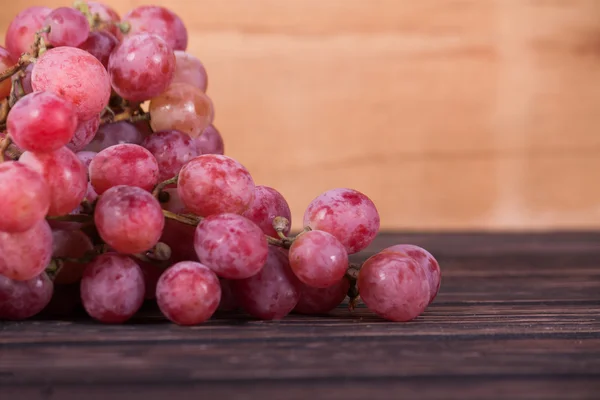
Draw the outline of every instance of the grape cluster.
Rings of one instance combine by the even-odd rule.
[[[0,48],[0,319],[21,320],[38,314],[67,287],[78,286],[77,298],[69,300],[82,306],[90,317],[105,323],[123,323],[136,314],[145,300],[155,301],[166,318],[179,325],[194,325],[208,320],[218,311],[241,310],[258,319],[280,319],[291,313],[326,314],[348,298],[351,309],[360,299],[375,313],[389,321],[409,321],[421,314],[437,295],[441,278],[439,265],[430,253],[415,245],[394,245],[369,258],[363,265],[350,264],[349,256],[368,248],[380,229],[380,218],[374,203],[360,191],[344,188],[332,189],[314,198],[304,213],[302,232],[290,235],[291,211],[285,198],[274,188],[257,184],[242,163],[224,154],[223,138],[213,124],[214,105],[207,93],[207,70],[197,58],[186,52],[188,33],[180,17],[161,6],[140,6],[122,17],[103,3],[77,1],[73,7],[30,7],[15,16],[6,33],[6,46]]]

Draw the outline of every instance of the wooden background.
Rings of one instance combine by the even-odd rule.
[[[226,138],[226,152],[246,165],[258,183],[276,187],[289,199],[297,228],[304,209],[313,197],[330,187],[354,187],[371,196],[379,208],[384,229],[552,229],[600,228],[600,0],[341,0],[153,0],[157,4],[168,4],[187,24],[190,36],[189,50],[206,64],[209,74],[209,94],[216,103],[216,124]],[[2,35],[12,16],[29,4],[68,5],[64,0],[4,1],[0,15],[0,31]],[[121,13],[150,0],[107,0]]]

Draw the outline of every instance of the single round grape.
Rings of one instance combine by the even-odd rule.
[[[179,173],[178,186],[178,193],[182,201],[191,212],[201,216],[207,216],[215,214],[228,213],[242,214],[251,205],[254,198],[254,192],[255,184],[250,174],[246,168],[234,159],[221,155],[202,155],[195,158],[183,166]]]
[[[343,245],[332,235],[326,232],[320,231],[310,231],[302,234],[295,239],[289,250],[289,259],[291,268],[300,281],[308,285],[319,288],[328,287],[336,283],[343,278],[348,268],[348,255]]]
[[[273,221],[276,216],[285,217],[291,223],[291,210],[285,198],[276,190],[269,186],[255,186],[253,203],[250,206],[242,215],[249,219],[258,225],[267,236],[278,237],[277,233],[273,227]],[[283,232],[286,236],[290,231],[290,227]]]
[[[141,102],[152,98],[161,94],[170,85],[175,69],[175,56],[171,47],[162,39],[158,36],[150,34],[139,34],[127,37],[115,49],[109,59],[108,68],[113,88],[120,96],[130,101]]]
[[[151,191],[158,182],[159,170],[158,164],[152,153],[141,146],[133,144],[119,144],[100,151],[94,158],[90,164],[89,169],[90,180],[96,192],[100,195],[110,188],[120,185],[136,186],[146,190]]]
[[[111,87],[108,73],[102,64],[91,54],[83,50],[72,47],[56,47],[45,52],[36,62],[32,72],[32,88],[37,91],[47,91],[57,94],[73,103],[76,109],[79,120],[84,121],[91,119],[99,115],[108,104],[111,93]]]
[[[205,68],[201,61],[192,55],[180,50],[175,51],[176,61],[176,67],[172,83],[182,83],[189,84],[198,88],[204,92],[206,92],[208,81],[207,73]]]
[[[67,7],[60,7],[53,10],[46,18],[44,24],[51,29],[47,34],[48,41],[53,47],[66,46],[77,47],[87,40],[90,30],[90,26],[86,17],[79,11],[73,8]]]
[[[213,125],[209,125],[202,133],[200,136],[194,139],[198,149],[199,154],[224,154],[224,142],[222,137],[219,131]]]
[[[294,310],[296,312],[302,314],[315,315],[326,314],[338,307],[343,302],[347,295],[351,283],[345,277],[331,286],[324,288],[317,288],[303,284],[301,291],[300,299]]]
[[[12,56],[10,52],[6,49],[0,45],[0,72],[4,71],[13,66],[16,62],[16,58]],[[9,96],[11,88],[11,82],[10,78],[0,82],[0,98],[5,98]]]
[[[175,50],[184,50],[187,48],[188,36],[187,30],[181,18],[171,11],[163,7],[157,6],[148,5],[135,8],[123,17],[123,22],[130,23],[130,28],[129,35],[144,33],[156,34],[162,38]]]
[[[156,297],[158,306],[166,318],[179,325],[195,325],[207,321],[215,312],[219,305],[221,297],[221,287],[218,279],[214,272],[204,265],[196,262],[186,261],[176,264],[166,270],[160,278],[156,287]]]
[[[154,264],[148,262],[138,261],[137,262],[143,273],[144,278],[145,294],[145,300],[152,300],[156,298],[156,287],[159,280],[163,272],[164,272],[162,268]]]
[[[219,311],[224,311],[224,312],[237,310],[239,308],[236,296],[235,295],[231,280],[220,278],[221,293],[221,297],[220,302],[218,308]]]
[[[119,253],[134,254],[147,251],[157,244],[161,236],[164,226],[164,219],[159,202],[148,192],[140,188],[131,186],[116,186],[104,192],[97,202],[94,214],[94,220],[100,236],[108,245]]]
[[[126,256],[113,253],[107,253],[98,256],[85,268],[80,286],[82,303],[87,313],[93,318],[104,323],[121,323],[131,318],[139,309],[143,303],[145,290],[143,273],[137,264]]]
[[[352,189],[339,188],[327,191],[313,200],[305,211],[303,223],[314,230],[321,230],[329,233],[336,237],[345,247],[349,254],[354,254],[366,248],[377,235],[380,225],[380,218],[374,203],[364,194]]]
[[[174,83],[165,91],[155,97],[151,101],[149,110],[151,117],[150,123],[153,131],[172,130],[178,130],[187,134],[193,138],[197,138],[212,123],[214,116],[214,111],[211,99],[201,90],[196,87],[183,83]]]
[[[142,146],[152,153],[158,163],[159,169],[159,181],[163,181],[172,178],[178,174],[182,166],[192,159],[199,155],[194,141],[187,135],[178,131],[173,130],[157,132],[143,140]]]
[[[424,271],[429,284],[430,296],[429,303],[431,303],[436,297],[440,287],[441,281],[441,272],[440,267],[436,259],[426,250],[418,246],[409,244],[399,244],[387,248],[381,251],[384,252],[395,252],[404,254],[412,258]]]
[[[236,214],[220,214],[210,216],[202,220],[196,229],[194,245],[197,254],[201,262],[210,268],[220,277],[228,279],[243,279],[254,275],[260,271],[267,260],[268,248],[266,239],[260,228],[251,221],[244,217]]]
[[[286,254],[275,247],[270,246],[267,260],[261,271],[249,278],[245,279],[232,281],[233,290],[242,309],[252,316],[264,320],[273,320],[282,319],[293,310],[299,301],[301,289],[301,283],[290,269]]]
[[[94,249],[92,241],[86,234],[79,230],[55,230],[52,232],[53,242],[53,248],[52,257],[59,258],[81,258]],[[72,284],[80,281],[86,264],[77,262],[71,262],[65,261],[54,279],[54,284]]]
[[[423,312],[429,303],[430,294],[428,281],[424,271],[413,259],[401,253],[383,252],[370,257],[362,266],[358,275],[357,285],[362,300],[370,310],[383,318],[391,321],[402,322],[413,320]]]
[[[174,262],[187,261],[199,261],[194,246],[194,239],[196,227],[178,222],[170,219],[165,220],[165,224],[160,241],[168,245],[171,249],[172,254],[171,255],[170,261]]]
[[[16,60],[24,53],[29,52],[34,41],[35,33],[44,27],[44,22],[47,16],[52,10],[52,8],[35,6],[24,9],[13,18],[6,32],[5,41],[6,47]]]
[[[145,138],[133,124],[124,121],[122,122],[112,123],[101,125],[90,143],[85,148],[85,150],[99,152],[109,147],[119,144],[131,143],[132,144],[141,144]]]
[[[80,122],[79,123],[71,140],[67,145],[69,149],[76,152],[84,149],[88,144],[92,142],[100,125],[101,120],[99,115],[89,120]]]
[[[33,92],[33,90],[31,82],[31,77],[34,65],[34,63],[31,63],[26,66],[23,70],[25,76],[21,79],[21,82],[23,89],[24,94],[29,94]],[[9,82],[9,90],[10,88],[10,80],[8,80],[4,82]]]
[[[90,13],[93,15],[97,14],[99,18],[103,23],[103,30],[108,32],[115,36],[119,41],[122,39],[122,34],[119,27],[114,23],[119,23],[121,19],[120,15],[113,9],[104,3],[89,1],[87,3]]]
[[[50,207],[48,211],[48,216],[59,216],[68,214],[80,204],[86,194],[88,181],[86,168],[73,152],[67,148],[63,147],[53,152],[47,153],[40,153],[26,152],[20,157],[19,161],[30,166],[44,177],[50,190]]]
[[[52,248],[52,235],[51,228],[43,218],[27,231],[15,233],[0,232],[0,274],[15,280],[28,280],[37,276],[42,273],[51,260]]]
[[[21,162],[7,161],[0,164],[0,231],[11,232],[22,232],[31,229],[35,224],[44,219],[50,205],[49,195],[50,190],[46,182],[41,174]]]
[[[53,292],[53,284],[46,273],[44,272],[39,275],[27,280],[19,281],[0,275],[0,320],[25,320],[41,312],[50,302]]]
[[[95,31],[90,33],[86,41],[79,45],[79,48],[88,52],[100,61],[105,68],[108,68],[108,64],[110,56],[119,43],[119,40],[114,35],[107,31]]]
[[[38,152],[49,152],[57,150],[70,142],[74,135],[78,122],[75,108],[69,101],[50,92],[35,92],[25,96],[18,101],[10,111],[7,118],[7,127],[15,144],[23,150]]]

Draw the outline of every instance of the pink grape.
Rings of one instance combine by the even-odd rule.
[[[79,48],[88,52],[100,61],[105,68],[108,68],[108,64],[110,56],[119,43],[119,41],[112,33],[105,31],[96,31],[90,33],[86,41],[79,45]]]
[[[198,88],[204,92],[206,92],[208,81],[206,69],[199,59],[190,54],[180,50],[175,51],[176,61],[176,67],[172,83],[184,83],[189,84]]]
[[[44,219],[50,205],[49,196],[50,190],[44,178],[36,171],[22,163],[11,161],[0,163],[0,205],[0,231],[11,232],[22,232],[31,229],[35,224]]]
[[[49,152],[57,150],[71,141],[78,123],[75,109],[70,102],[50,92],[35,92],[25,96],[18,101],[10,111],[7,118],[7,126],[13,140],[17,146],[23,150],[39,152]]]
[[[110,188],[120,185],[136,186],[146,190],[151,191],[158,182],[159,172],[158,164],[152,153],[141,146],[133,144],[119,144],[100,151],[94,158],[90,164],[89,168],[90,180],[96,192],[100,195]]]
[[[108,73],[101,63],[94,56],[83,50],[72,47],[57,47],[46,51],[36,62],[32,72],[32,88],[37,91],[48,91],[59,95],[74,104],[79,120],[84,121],[88,120],[99,115],[108,104],[111,93],[111,87]]]
[[[40,313],[50,302],[53,292],[53,284],[45,272],[28,280],[13,280],[7,277],[0,275],[0,320],[24,320]]]
[[[276,216],[284,217],[289,221],[291,227],[291,210],[285,198],[276,190],[267,186],[255,186],[253,203],[250,206],[242,215],[249,219],[258,225],[267,236],[278,237],[277,233],[273,227],[273,221]],[[286,236],[290,231],[290,227],[283,232]]]
[[[239,307],[232,284],[231,280],[220,278],[221,293],[221,297],[219,305],[217,310],[226,312],[229,311],[233,311],[239,308]]]
[[[233,288],[241,308],[253,317],[266,320],[274,320],[281,319],[291,312],[299,301],[301,290],[301,283],[290,269],[288,260],[285,254],[277,248],[270,246],[267,260],[261,271],[247,279],[231,281]]]
[[[90,238],[80,230],[56,230],[52,232],[53,244],[53,251],[52,256],[56,258],[81,258],[94,249],[93,243]],[[82,263],[65,261],[62,267],[54,279],[54,283],[59,284],[72,284],[80,281],[86,264]]]
[[[310,231],[302,234],[295,239],[289,250],[289,259],[291,268],[300,281],[311,286],[321,288],[328,287],[336,283],[343,278],[348,268],[348,255],[343,245],[332,235],[326,232],[320,231]]]
[[[440,267],[436,259],[426,250],[418,246],[407,244],[399,244],[387,248],[381,251],[384,252],[395,252],[404,254],[410,257],[424,270],[428,283],[429,283],[430,295],[429,303],[431,303],[436,297],[440,287],[441,281],[441,272]]]
[[[66,46],[77,47],[87,40],[90,30],[90,26],[86,17],[79,11],[73,8],[65,7],[60,7],[53,10],[45,19],[45,25],[49,27],[50,31],[47,35],[48,42],[53,46]]]
[[[84,149],[93,140],[100,125],[100,117],[99,115],[89,120],[85,121],[80,121],[77,127],[71,140],[67,145],[68,148],[73,151],[80,151]]]
[[[76,155],[86,168],[89,168],[90,163],[97,154],[96,152],[90,151],[81,151],[76,153]]]
[[[24,53],[29,52],[34,41],[35,33],[44,27],[44,22],[47,16],[52,10],[51,8],[34,6],[24,9],[13,18],[7,30],[5,38],[6,47],[16,60]]]
[[[259,227],[251,221],[244,217],[236,214],[220,214],[210,216],[202,220],[196,229],[194,245],[197,254],[201,262],[210,268],[220,277],[228,279],[243,279],[254,275],[261,270],[267,259],[268,245],[263,233]]]
[[[15,280],[28,280],[34,278],[44,271],[50,261],[52,252],[52,233],[50,227],[43,218],[27,231],[15,233],[0,232],[0,274]]]
[[[82,202],[87,190],[87,172],[83,164],[71,150],[64,147],[50,153],[40,153],[26,152],[20,157],[19,161],[31,167],[44,177],[50,190],[50,207],[48,211],[48,216],[55,216],[66,215],[76,208]]]
[[[139,34],[126,37],[110,56],[108,67],[113,88],[118,94],[127,100],[141,102],[159,95],[170,85],[175,69],[175,56],[171,47],[162,39],[158,36],[150,34]]]
[[[215,312],[219,305],[221,297],[221,287],[218,279],[214,272],[204,265],[196,262],[186,261],[176,264],[166,270],[157,282],[156,293],[157,303],[162,313],[173,322],[180,325],[195,325],[207,321]]]
[[[144,138],[138,129],[132,124],[128,122],[119,122],[115,123],[105,124],[99,127],[95,136],[89,144],[85,148],[85,150],[99,152],[109,147],[119,144],[131,143],[132,144],[140,144],[143,142]]]
[[[370,257],[362,266],[359,273],[357,283],[359,292],[362,300],[370,310],[386,320],[402,322],[413,320],[423,312],[429,303],[430,293],[428,280],[423,269],[411,258],[401,253],[383,252]]]
[[[152,135],[147,137],[142,144],[154,156],[158,163],[159,169],[159,181],[163,181],[171,178],[177,175],[184,164],[199,155],[194,142],[189,136],[179,131],[172,130],[157,132]]]
[[[347,279],[343,278],[331,286],[324,288],[317,288],[303,284],[301,291],[300,299],[294,310],[295,312],[303,314],[314,314],[312,315],[326,314],[333,310],[343,302],[347,295],[350,286],[350,282]]]
[[[86,311],[92,318],[105,323],[121,323],[131,318],[139,309],[143,303],[145,290],[143,273],[138,265],[132,260],[126,256],[112,253],[106,253],[97,257],[85,268],[80,286],[82,303]]]
[[[115,186],[105,192],[99,199],[96,205],[94,216],[94,220],[100,236],[108,245],[119,253],[130,254],[141,253],[149,250],[159,242],[164,226],[164,219],[159,202],[149,193],[140,188],[131,186]]]
[[[149,111],[151,116],[150,124],[154,131],[171,130],[178,130],[187,134],[193,138],[197,138],[212,123],[214,116],[213,104],[210,98],[201,90],[196,87],[183,83],[174,83],[168,89],[151,100]]]
[[[16,62],[16,58],[12,56],[10,52],[6,49],[0,45],[0,72],[7,70],[9,67],[13,66]],[[10,78],[0,82],[0,98],[5,98],[9,96],[11,88],[11,82]]]
[[[123,22],[130,23],[130,28],[129,35],[144,33],[156,34],[166,41],[174,50],[185,50],[187,46],[188,38],[187,30],[182,20],[173,12],[163,7],[147,5],[135,8],[123,17]]]
[[[24,93],[25,94],[29,94],[33,92],[33,90],[31,82],[31,77],[34,65],[34,63],[31,63],[26,66],[23,70],[23,71],[25,75],[21,80],[22,85]],[[10,90],[10,79],[6,81],[2,83],[4,83],[8,82],[9,84],[8,86]],[[7,95],[8,97],[8,92]]]
[[[380,225],[380,218],[374,203],[365,195],[355,190],[342,188],[327,191],[313,200],[305,211],[303,223],[314,230],[321,230],[329,233],[336,237],[345,247],[349,254],[354,254],[366,248],[377,235]]]
[[[151,300],[156,298],[156,287],[159,279],[163,272],[163,269],[156,265],[151,263],[141,261],[137,260],[138,264],[142,270],[144,278],[145,294],[145,300]]]
[[[228,213],[241,214],[246,211],[253,201],[255,184],[248,170],[238,162],[229,157],[221,155],[202,155],[195,158],[183,166],[179,174],[178,185],[178,193],[182,201],[191,212],[201,216],[207,216],[215,214]]]
[[[224,154],[224,142],[222,137],[219,131],[213,125],[209,125],[202,133],[200,136],[194,139],[198,149],[199,154]]]
[[[113,23],[119,23],[121,19],[120,15],[113,9],[107,5],[103,3],[88,1],[87,3],[89,10],[92,15],[97,14],[99,18],[102,22],[106,23],[104,29],[105,31],[109,32],[113,35],[120,41],[122,37],[122,34],[118,26]]]

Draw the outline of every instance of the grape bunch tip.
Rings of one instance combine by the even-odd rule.
[[[205,323],[220,312],[239,311],[259,320],[280,320],[291,313],[325,315],[347,301],[350,310],[360,302],[386,321],[403,322],[415,320],[436,299],[442,276],[438,262],[427,250],[412,244],[400,244],[386,248],[359,265],[351,264],[349,256],[367,249],[380,231],[380,217],[374,202],[362,192],[348,188],[334,188],[314,198],[304,212],[301,232],[291,235],[292,213],[284,196],[274,188],[256,183],[247,167],[225,153],[223,137],[213,123],[216,110],[208,91],[207,67],[194,55],[187,53],[188,31],[181,17],[161,6],[140,6],[122,16],[102,2],[76,1],[73,5],[56,8],[37,6],[24,9],[9,23],[4,46],[0,46],[0,244],[0,320],[26,320],[46,311],[54,299],[70,302],[65,309],[81,309],[99,323],[123,324],[138,313],[145,302],[154,302],[166,319],[183,326]]]

